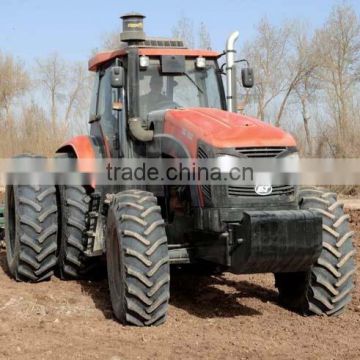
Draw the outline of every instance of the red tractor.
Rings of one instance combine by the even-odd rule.
[[[274,273],[281,303],[303,314],[334,315],[341,313],[351,299],[355,264],[353,244],[347,216],[334,193],[314,188],[300,188],[296,186],[236,186],[199,184],[193,185],[126,186],[120,183],[115,186],[87,185],[36,186],[8,185],[6,193],[6,233],[7,261],[12,276],[19,281],[37,282],[48,279],[57,271],[63,279],[83,277],[97,258],[106,256],[111,301],[115,316],[121,323],[139,326],[160,325],[166,320],[169,299],[170,265],[188,264],[209,269],[212,265],[235,274]],[[122,46],[119,50],[99,54],[89,61],[89,69],[96,74],[90,120],[90,135],[74,137],[57,151],[61,157],[83,159],[131,159],[135,158],[162,159],[216,159],[220,164],[226,159],[264,159],[297,157],[297,148],[293,137],[280,129],[252,118],[237,114],[235,42],[240,34],[236,32],[229,37],[225,53],[188,49],[179,40],[147,38],[143,30],[143,15],[134,13],[123,16]],[[252,87],[254,82],[252,69],[244,67],[241,74],[244,87]],[[219,59],[226,55],[226,74],[219,65]],[[225,91],[222,76],[227,74]]]

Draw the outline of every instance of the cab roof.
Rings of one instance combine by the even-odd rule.
[[[221,54],[221,53],[215,51],[209,50],[191,49],[174,47],[160,48],[144,48],[138,47],[139,55],[151,56],[174,55],[182,55],[188,58],[195,58],[201,56],[207,58],[217,59]],[[95,72],[101,67],[101,65],[107,62],[126,55],[130,47],[126,47],[118,50],[111,51],[105,52],[100,53],[93,57],[89,62],[89,70]]]

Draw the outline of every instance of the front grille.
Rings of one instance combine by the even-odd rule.
[[[228,189],[228,196],[231,197],[257,197],[261,196],[259,195],[255,192],[255,187],[253,186],[242,186],[244,187],[236,186],[229,186]],[[273,190],[271,194],[264,196],[266,197],[277,196],[286,195],[284,196],[289,196],[294,195],[295,191],[295,190],[294,186],[291,186],[285,185],[283,186],[273,186]]]
[[[235,149],[238,154],[250,158],[258,159],[265,158],[276,158],[282,155],[287,151],[287,147],[248,147],[246,148],[237,148]],[[256,193],[254,186],[227,186],[227,195],[230,197],[263,197]],[[271,194],[263,196],[265,197],[290,196],[295,194],[295,186],[284,185],[282,186],[273,186],[273,190]]]
[[[236,148],[235,150],[240,154],[249,158],[273,158],[277,157],[286,151],[288,149],[285,147],[262,147],[260,148],[254,147],[250,148]]]

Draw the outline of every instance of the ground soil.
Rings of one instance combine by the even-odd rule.
[[[209,359],[345,359],[360,358],[360,290],[356,288],[351,305],[342,316],[333,318],[317,317],[306,318],[280,307],[277,303],[277,296],[272,275],[238,276],[228,275],[209,277],[175,273],[172,277],[172,296],[167,324],[157,328],[141,328],[123,327],[113,319],[106,280],[78,281],[63,282],[56,278],[48,282],[36,285],[16,283],[8,276],[4,250],[0,254],[0,359],[154,359],[158,358]],[[352,228],[360,231],[360,210],[352,210]],[[359,248],[360,239],[358,234],[354,239]]]

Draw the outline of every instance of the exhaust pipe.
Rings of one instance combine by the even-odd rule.
[[[227,77],[227,103],[228,111],[233,112],[237,112],[237,94],[236,71],[236,65],[235,67],[236,53],[235,44],[240,35],[238,31],[232,33],[229,37],[227,41],[226,52],[226,59],[227,65],[226,69]]]

